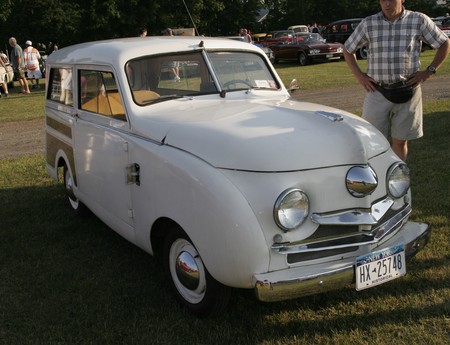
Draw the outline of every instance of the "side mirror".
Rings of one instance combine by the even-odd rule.
[[[297,79],[293,79],[290,84],[288,90],[288,91],[292,93],[300,89]]]

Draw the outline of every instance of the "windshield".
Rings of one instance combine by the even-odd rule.
[[[267,66],[265,61],[260,55],[249,52],[216,52],[208,53],[208,58],[212,67],[212,72],[201,51],[191,53],[172,55],[149,56],[129,61],[126,66],[126,70],[129,86],[132,92],[134,101],[139,105],[146,105],[187,96],[194,96],[247,89],[263,89],[276,90],[280,88],[275,78]]]
[[[308,34],[297,34],[296,37],[298,42],[302,42],[300,41],[307,42],[323,42],[324,40],[320,34],[316,33],[310,33]]]

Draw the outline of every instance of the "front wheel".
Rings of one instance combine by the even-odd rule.
[[[301,66],[304,66],[308,64],[308,59],[305,53],[304,52],[300,52],[298,56],[298,61]]]
[[[169,234],[165,240],[163,253],[164,257],[164,267],[166,275],[177,298],[190,312],[200,317],[212,315],[220,313],[226,306],[228,302],[230,294],[230,289],[218,282],[210,275],[203,262],[198,252],[186,234],[180,228],[175,228]]]

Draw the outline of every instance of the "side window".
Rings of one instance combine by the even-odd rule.
[[[50,83],[49,87],[50,91],[49,98],[54,101],[67,105],[73,105],[72,78],[72,68],[52,68],[50,72]]]
[[[125,113],[114,75],[110,72],[87,70],[79,70],[79,92],[80,102],[79,102],[81,109],[117,119],[125,121],[126,120]]]

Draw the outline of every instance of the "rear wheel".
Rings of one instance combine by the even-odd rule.
[[[65,193],[67,197],[69,204],[69,205],[74,212],[80,215],[84,215],[88,213],[88,209],[86,207],[75,195],[73,190],[75,185],[74,178],[70,168],[69,169],[65,163],[64,168],[64,179]]]
[[[301,66],[304,66],[308,64],[308,59],[305,53],[304,52],[300,52],[298,55],[298,61]]]
[[[215,280],[209,273],[205,266],[197,250],[188,237],[180,228],[176,227],[169,234],[165,239],[163,255],[165,273],[178,300],[192,313],[200,317],[217,314],[223,310],[228,302],[230,294],[230,289]]]

